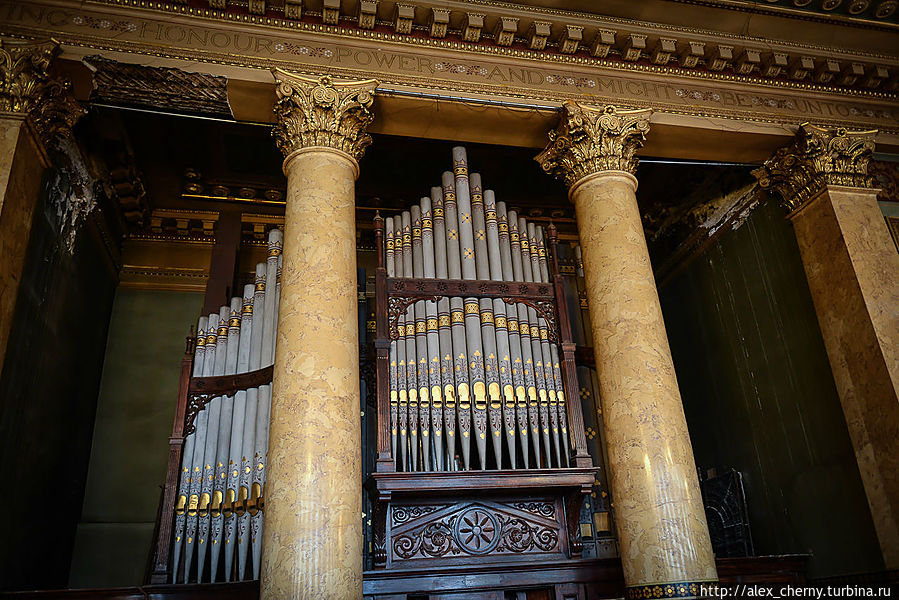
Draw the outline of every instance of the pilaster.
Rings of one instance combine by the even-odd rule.
[[[877,201],[877,193],[867,169],[873,153],[876,131],[848,131],[842,128],[827,129],[803,123],[792,143],[776,152],[755,174],[761,187],[772,191],[786,210],[793,225],[814,305],[886,566],[891,569],[899,568],[899,446],[895,443],[899,435],[899,278],[899,258]]]
[[[58,45],[52,41],[33,42],[0,38],[0,370],[4,359],[35,208],[37,203],[44,171],[50,164],[49,152],[65,135],[71,135],[71,127],[83,112],[68,92],[69,84],[53,76],[50,71],[52,61],[58,52]]]

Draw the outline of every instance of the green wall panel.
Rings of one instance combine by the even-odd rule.
[[[874,571],[884,569],[868,506],[791,227],[778,206],[769,202],[757,208],[741,227],[725,236],[659,292],[698,468],[735,468],[743,473],[752,532],[757,554],[811,553],[810,572],[811,577]]]
[[[110,323],[81,522],[77,533],[70,585],[95,587],[140,584],[150,547],[151,535],[146,532],[147,524],[152,529],[155,520],[168,457],[168,437],[171,431],[185,340],[202,307],[203,294],[119,289],[116,294]],[[139,547],[117,552],[127,541]]]

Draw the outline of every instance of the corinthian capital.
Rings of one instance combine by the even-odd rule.
[[[52,61],[58,53],[58,44],[52,41],[30,42],[0,39],[0,111],[18,113],[30,116],[45,143],[54,143],[64,134],[70,132],[72,127],[84,111],[71,95],[69,82],[50,75],[49,70]]]
[[[634,110],[619,110],[611,105],[598,107],[567,100],[562,107],[562,119],[557,128],[549,133],[550,144],[535,158],[545,171],[561,179],[570,187],[586,176],[607,170],[635,172],[638,162],[634,152],[642,146],[649,128],[650,109]]]
[[[51,80],[49,73],[50,64],[58,52],[58,45],[52,41],[38,42],[23,42],[12,40],[0,39],[0,93],[0,111],[6,112],[29,113],[37,106],[44,94],[46,87]]]
[[[828,184],[856,187],[871,187],[874,179],[867,173],[874,149],[874,139],[877,131],[848,131],[843,128],[823,128],[805,122],[800,127],[792,143],[778,151],[753,173],[762,188],[774,191],[780,196],[781,203],[788,211],[793,212],[815,196]]]
[[[276,109],[277,123],[273,132],[277,145],[286,156],[301,148],[321,146],[337,149],[359,160],[372,140],[366,131],[373,118],[371,110],[374,90],[378,85],[377,80],[335,82],[328,76],[309,78],[275,69],[273,73],[278,84]]]

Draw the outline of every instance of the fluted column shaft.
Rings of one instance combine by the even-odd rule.
[[[274,134],[286,156],[284,170],[288,180],[280,303],[273,388],[261,584],[263,599],[356,599],[362,596],[362,544],[361,467],[354,205],[354,187],[358,169],[357,159],[370,141],[364,128],[372,118],[368,109],[376,82],[336,84],[325,78],[310,80],[278,71],[279,125]]]
[[[622,563],[629,598],[644,597],[648,586],[651,597],[699,596],[701,583],[715,581],[717,577],[693,455],[636,198],[635,153],[648,129],[648,111],[618,111],[611,107],[600,109],[572,103],[563,106],[563,122],[551,136],[550,146],[537,158],[546,170],[564,178],[569,185],[569,196],[575,206],[584,268],[610,468],[610,482]]]
[[[873,154],[875,132],[853,132],[802,125],[793,143],[779,151],[755,173],[763,187],[777,190],[792,222],[823,338],[886,567],[899,569],[899,382],[899,255],[887,228],[866,168]]]

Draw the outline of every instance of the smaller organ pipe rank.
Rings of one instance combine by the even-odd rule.
[[[185,528],[189,510],[196,510],[196,506],[190,507],[192,502],[191,487],[194,449],[196,438],[196,434],[190,434],[185,440],[183,448],[181,476],[179,484],[179,490],[175,513],[174,541],[172,574],[173,584],[179,568],[185,532]],[[208,327],[208,316],[201,316],[198,321],[192,376],[199,377],[203,375],[207,325]]]
[[[389,389],[390,447],[397,470],[419,471],[481,468],[547,468],[568,466],[569,444],[558,348],[551,340],[548,322],[535,307],[521,302],[508,303],[500,298],[468,298],[439,296],[435,299],[416,299],[393,315],[396,325],[389,348]],[[453,171],[442,174],[442,184],[404,213],[385,219],[385,259],[388,278],[407,278],[550,283],[542,229],[496,200],[493,190],[483,190],[480,174],[469,173],[465,148],[453,148]],[[472,456],[472,436],[477,457]]]
[[[263,513],[261,503],[264,490],[271,394],[270,384],[237,392],[232,396],[212,398],[197,414],[193,431],[185,438],[179,494],[175,514],[172,582],[208,582],[247,578],[249,564],[251,577],[258,578]],[[274,361],[274,340],[277,320],[282,234],[279,230],[271,230],[268,240],[268,261],[257,265],[255,284],[245,285],[243,296],[232,298],[230,305],[199,320],[193,377],[240,374],[269,367]]]

